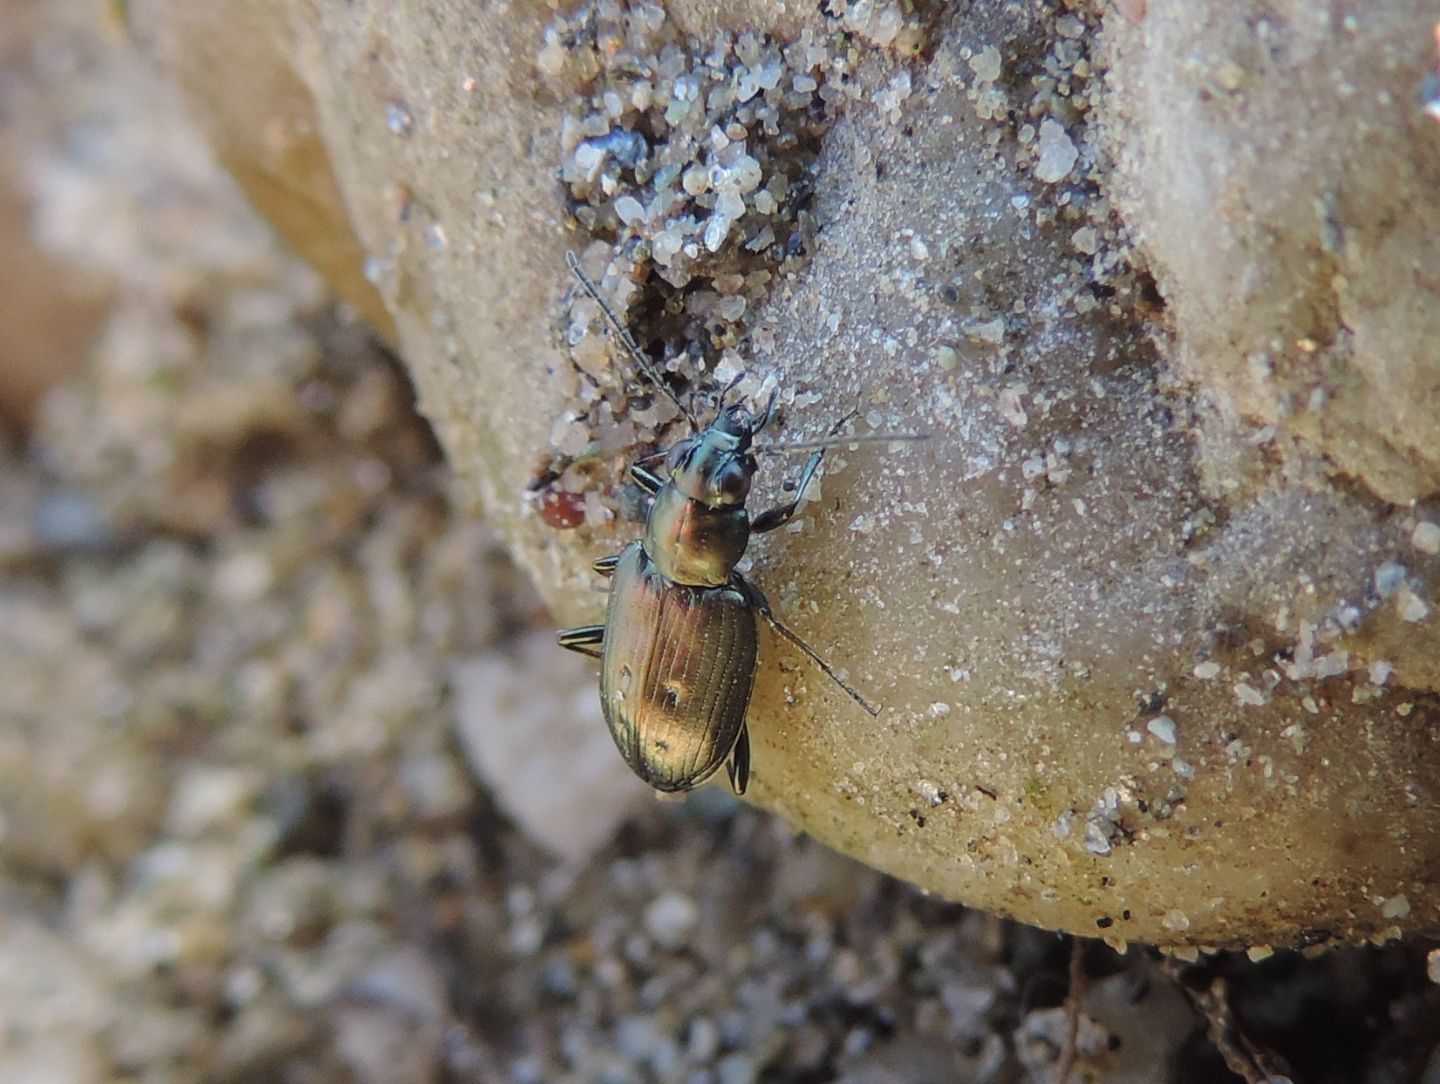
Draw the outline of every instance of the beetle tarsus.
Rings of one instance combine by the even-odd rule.
[[[771,394],[761,414],[756,417],[751,434],[761,432],[773,419],[776,412],[779,390],[778,388],[772,388]]]
[[[726,768],[733,791],[738,796],[743,796],[746,791],[749,775],[750,750],[748,734],[748,726],[742,726],[736,743],[726,763]]]
[[[559,632],[557,636],[557,641],[561,647],[595,658],[600,658],[606,627],[602,624],[577,627]]]

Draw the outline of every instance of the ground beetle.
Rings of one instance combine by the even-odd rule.
[[[749,744],[745,718],[757,669],[758,613],[811,659],[873,717],[877,710],[840,678],[824,660],[774,616],[762,592],[735,571],[753,532],[772,531],[792,519],[831,439],[788,447],[814,448],[790,501],[750,519],[745,504],[757,466],[752,440],[775,416],[775,393],[758,416],[740,405],[725,406],[723,393],[714,421],[701,430],[690,410],[673,394],[571,256],[569,265],[641,372],[676,404],[697,431],[668,452],[668,481],[637,463],[630,466],[629,477],[653,499],[643,539],[629,544],[620,554],[595,561],[593,568],[611,579],[606,623],[565,630],[557,637],[563,647],[601,659],[600,688],[604,717],[622,755],[637,775],[659,791],[687,791],[704,781],[724,762],[735,793],[744,794],[749,774]],[[868,437],[872,439],[917,439],[910,436]]]

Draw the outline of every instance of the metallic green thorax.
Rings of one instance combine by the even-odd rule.
[[[644,544],[646,552],[663,576],[677,583],[716,587],[728,584],[734,568],[744,554],[750,534],[749,517],[744,505],[757,464],[750,452],[752,418],[742,408],[732,408],[721,415],[709,428],[677,445],[670,453],[671,479],[657,494],[647,522]]]
[[[644,549],[660,573],[673,582],[686,585],[717,587],[727,583],[734,568],[745,552],[750,532],[749,516],[743,507],[714,508],[686,497],[674,485],[667,485],[657,494],[646,526]]]
[[[750,514],[743,508],[755,470],[755,456],[750,455],[750,428],[754,425],[747,411],[733,406],[706,430],[679,444],[670,452],[670,482],[657,493],[645,525],[645,552],[666,579],[699,587],[720,587],[728,583],[750,540]]]

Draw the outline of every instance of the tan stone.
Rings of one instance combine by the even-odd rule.
[[[1435,928],[1440,917],[1440,712],[1435,701],[1436,616],[1415,620],[1410,595],[1436,608],[1437,560],[1408,546],[1415,519],[1387,504],[1436,490],[1435,331],[1419,244],[1430,237],[1436,132],[1412,101],[1424,54],[1412,44],[1417,3],[1382,4],[1355,35],[1314,21],[1329,5],[1292,3],[1275,61],[1260,30],[1218,2],[1167,11],[1131,5],[1113,29],[1113,100],[1072,64],[1073,93],[1048,99],[1019,73],[1074,54],[1048,22],[986,5],[940,23],[901,83],[896,53],[863,45],[857,94],[823,140],[815,176],[818,232],[809,263],[773,286],[749,329],[752,370],[818,402],[789,412],[784,431],[816,435],[854,398],[885,427],[929,430],[923,446],[839,449],[802,529],[758,541],[752,573],[785,617],[885,709],[871,721],[796,654],[768,641],[752,710],[754,798],[834,846],[939,894],[1047,926],[1171,945],[1299,944]],[[207,39],[284,70],[270,85],[306,89],[314,131],[305,177],[333,175],[427,412],[458,474],[563,619],[595,618],[601,607],[587,561],[635,535],[633,523],[562,532],[546,526],[524,500],[581,383],[558,329],[571,323],[563,251],[582,247],[558,185],[561,123],[585,89],[566,55],[537,64],[554,11],[546,5],[256,3],[242,21],[190,15],[178,0],[136,0],[136,28],[160,49],[222,143],[285,189],[285,168],[263,155],[266,100],[235,101]],[[752,25],[783,38],[829,30],[814,10],[690,2],[669,5],[681,28]],[[1037,184],[1023,124],[1059,116],[1081,158],[1068,180]],[[1124,225],[1156,272],[1165,311],[1125,269]],[[1335,107],[1342,75],[1366,104],[1356,133]],[[1087,118],[1103,107],[1119,172],[1108,171]],[[990,45],[1002,54],[1000,77],[978,87],[970,62]],[[766,461],[766,493],[788,469]],[[1324,250],[1331,217],[1344,243]]]

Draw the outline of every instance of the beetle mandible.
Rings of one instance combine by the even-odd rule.
[[[735,793],[743,795],[748,781],[750,751],[746,719],[757,663],[759,613],[781,635],[798,647],[873,717],[878,711],[844,681],[813,649],[775,617],[763,593],[736,571],[752,533],[772,531],[793,518],[831,440],[801,445],[814,449],[795,488],[794,498],[751,519],[745,505],[757,467],[753,438],[774,419],[775,392],[759,414],[721,399],[715,418],[703,429],[662,379],[570,254],[567,262],[641,372],[675,403],[696,431],[667,452],[668,480],[633,462],[627,474],[652,500],[643,538],[592,565],[611,581],[605,623],[561,631],[559,645],[600,659],[602,712],[619,750],[636,774],[660,792],[686,791],[703,782],[724,763]]]

